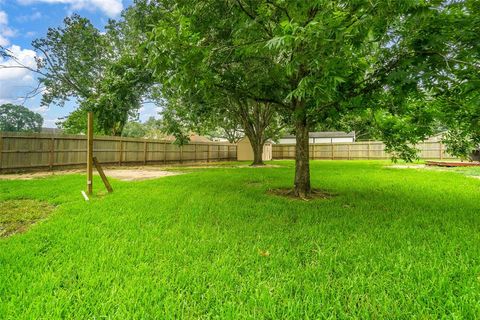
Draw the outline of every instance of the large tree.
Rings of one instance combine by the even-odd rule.
[[[38,55],[38,71],[40,75],[39,79],[44,90],[41,104],[47,105],[54,104],[62,106],[70,99],[75,99],[79,105],[78,110],[71,115],[72,119],[66,126],[80,129],[84,123],[78,116],[92,110],[95,114],[98,128],[105,134],[120,135],[124,126],[130,117],[135,118],[141,105],[149,83],[148,73],[143,67],[141,62],[136,55],[136,49],[141,39],[140,34],[134,33],[126,18],[120,21],[109,21],[105,32],[101,32],[87,19],[77,15],[73,15],[64,19],[63,26],[56,28],[50,28],[44,38],[35,40],[32,44]]]
[[[162,79],[166,88],[176,88],[181,95],[191,92],[221,90],[237,98],[244,97],[260,103],[268,102],[291,123],[297,138],[294,194],[300,197],[308,197],[311,192],[309,165],[309,128],[330,119],[338,122],[346,116],[370,114],[379,128],[377,132],[396,156],[411,159],[414,150],[407,144],[417,142],[430,132],[431,110],[423,103],[428,95],[421,82],[422,63],[431,53],[420,51],[411,40],[419,35],[414,26],[425,17],[445,9],[442,1],[382,1],[360,0],[353,1],[327,0],[308,1],[252,0],[210,0],[199,2],[173,0],[156,2],[156,15],[162,17],[156,24],[147,47],[150,51],[150,65]]]
[[[43,124],[43,117],[39,114],[34,112],[23,106],[11,104],[4,104],[0,106],[0,131],[17,132],[40,132]]]

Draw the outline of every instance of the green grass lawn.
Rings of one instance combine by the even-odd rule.
[[[36,224],[27,232],[0,239],[0,318],[11,319],[160,319],[231,318],[265,319],[362,318],[472,319],[480,317],[480,180],[455,172],[385,168],[385,162],[316,161],[312,163],[312,184],[338,196],[326,200],[300,201],[269,195],[266,190],[291,186],[293,179],[293,162],[285,161],[277,168],[233,168],[189,169],[187,174],[140,182],[113,181],[114,194],[96,196],[87,204],[80,193],[86,179],[80,175],[57,176],[29,181],[0,181],[0,200],[28,199],[47,202],[56,208],[50,216]],[[96,190],[101,190],[101,182],[96,179]]]

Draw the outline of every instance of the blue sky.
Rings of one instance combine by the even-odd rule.
[[[133,0],[0,0],[0,45],[10,49],[23,63],[34,66],[34,56],[31,45],[33,39],[44,37],[48,28],[60,26],[65,16],[75,13],[90,19],[97,28],[102,29],[109,18],[118,18],[122,10],[131,4]],[[42,114],[45,120],[44,127],[55,127],[55,123],[60,118],[69,114],[76,106],[75,101],[69,102],[64,108],[53,105],[46,108],[40,108],[40,96],[26,101],[21,98],[35,87],[37,83],[34,74],[25,70],[17,69],[0,69],[0,104],[8,102],[22,104],[34,111]],[[148,117],[156,114],[154,106],[148,105],[141,109],[141,119],[144,120]],[[0,59],[0,64],[12,64],[12,61]]]

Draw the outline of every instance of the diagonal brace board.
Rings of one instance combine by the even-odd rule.
[[[113,190],[102,168],[96,157],[93,157],[93,162],[97,170],[100,175],[105,186],[109,193],[112,193],[113,191]]]

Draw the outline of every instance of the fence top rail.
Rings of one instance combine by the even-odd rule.
[[[5,138],[33,139],[44,139],[79,140],[84,140],[88,139],[86,135],[75,135],[48,133],[39,133],[17,132],[0,132],[0,137]],[[151,139],[135,138],[127,137],[105,136],[100,135],[94,137],[94,140],[101,141],[112,141],[135,142],[142,143],[146,142],[155,143],[161,143],[174,144],[174,141],[169,140],[155,139]],[[219,142],[214,141],[210,142],[190,142],[186,145],[199,145],[232,146],[236,146],[236,144],[225,142]]]
[[[339,142],[329,143],[331,142],[325,143],[311,143],[308,145],[315,146],[321,146],[340,145],[383,145],[383,142],[377,141],[373,141],[371,142]],[[273,144],[274,147],[294,147],[297,145],[295,144]]]
[[[322,143],[311,143],[308,145],[313,146],[320,146],[341,145],[372,145],[370,146],[379,145],[384,145],[384,142],[380,141],[359,141],[355,142],[338,142],[330,143],[332,142]],[[416,146],[428,144],[435,145],[442,144],[442,142],[440,141],[421,141],[416,144]],[[273,147],[294,147],[297,145],[295,144],[273,144]]]

